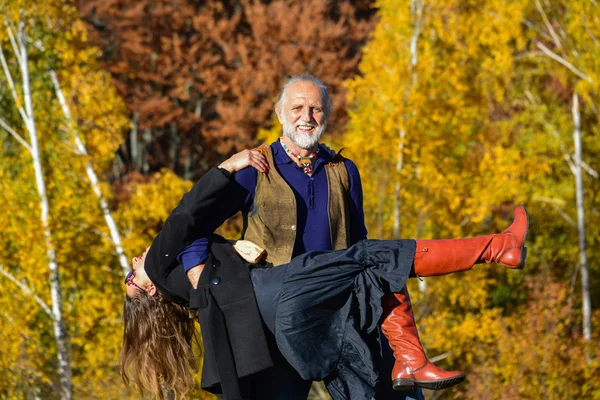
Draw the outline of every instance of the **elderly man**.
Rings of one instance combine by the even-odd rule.
[[[233,171],[232,165],[244,163],[254,166],[237,172],[233,178],[249,193],[239,207],[245,216],[243,237],[267,249],[268,261],[276,265],[289,262],[293,257],[308,251],[343,249],[367,237],[362,206],[362,189],[359,173],[354,163],[319,143],[332,110],[326,85],[312,76],[304,75],[292,78],[284,86],[276,106],[276,111],[284,135],[271,145],[240,153],[225,161],[221,166]],[[423,398],[419,388],[413,389],[413,385],[435,389],[451,386],[462,373],[443,371],[428,361],[419,340],[407,291],[384,299],[384,312],[388,315],[382,325],[382,331],[388,339],[397,361],[393,367],[392,380],[388,382],[393,357],[387,357],[388,365],[382,368],[382,380],[376,398],[381,399]],[[312,383],[302,379],[273,346],[275,367],[258,374],[253,381],[255,399],[300,400],[306,399]],[[206,244],[199,240],[188,247],[179,257],[187,271],[204,262],[207,253]],[[239,210],[225,210],[212,221],[216,227]],[[391,390],[392,381],[395,389],[405,391],[401,393]]]

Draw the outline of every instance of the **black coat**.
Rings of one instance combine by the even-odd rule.
[[[238,379],[268,368],[273,365],[246,263],[235,253],[231,245],[222,237],[212,234],[214,227],[201,225],[215,211],[239,209],[246,195],[240,185],[214,167],[196,183],[192,190],[185,195],[166,221],[161,231],[156,237],[146,257],[145,266],[148,275],[159,291],[170,300],[198,311],[204,345],[204,365],[202,373],[202,388],[217,393],[224,393],[227,399],[237,399],[241,397]],[[176,256],[194,240],[202,236],[211,236],[210,255],[199,281],[198,289],[194,290]]]

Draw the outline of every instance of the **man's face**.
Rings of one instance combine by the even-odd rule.
[[[277,112],[280,123],[283,125],[283,134],[299,147],[305,149],[313,148],[318,142],[326,127],[327,120],[324,100],[318,86],[310,82],[303,81],[299,81],[289,85],[283,96],[281,107]]]

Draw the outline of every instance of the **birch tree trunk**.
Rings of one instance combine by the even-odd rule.
[[[404,111],[402,115],[403,125],[399,130],[399,140],[398,153],[396,167],[397,178],[394,190],[394,222],[393,233],[395,239],[401,239],[402,204],[401,195],[402,185],[400,177],[403,170],[404,162],[404,151],[406,135],[405,126],[410,117],[409,114],[409,106],[408,101],[410,93],[416,87],[418,80],[417,66],[418,64],[418,41],[422,27],[422,23],[424,0],[411,0],[411,4],[410,9],[413,22],[413,32],[410,42],[410,52],[411,56],[408,71],[410,82],[405,89],[404,96]],[[420,279],[418,283],[420,292],[425,292],[427,288],[426,280]]]
[[[414,28],[410,43],[410,52],[411,56],[408,73],[411,80],[410,84],[405,88],[404,97],[404,111],[402,115],[403,124],[399,131],[399,139],[398,152],[396,166],[397,177],[394,190],[394,217],[393,234],[395,239],[400,239],[401,235],[401,211],[402,206],[401,195],[402,184],[400,179],[400,175],[403,170],[403,159],[406,133],[405,126],[409,118],[408,113],[408,100],[411,90],[413,90],[417,83],[418,76],[416,69],[418,62],[418,40],[421,31],[423,4],[423,0],[412,0],[410,9],[413,20],[413,24]]]
[[[60,398],[65,399],[71,399],[72,379],[72,373],[66,345],[66,331],[64,327],[62,316],[62,300],[58,269],[49,220],[49,208],[39,148],[31,94],[28,64],[27,43],[24,22],[20,22],[18,40],[20,48],[20,67],[22,75],[25,110],[26,117],[24,121],[30,138],[30,143],[37,189],[40,203],[42,227],[46,244],[48,261],[49,275],[52,302],[51,307],[53,318],[53,329],[57,348],[58,368],[60,380]]]
[[[575,166],[574,170],[576,189],[577,224],[578,228],[580,258],[581,274],[582,296],[583,334],[585,340],[589,342],[591,339],[591,300],[589,288],[589,272],[587,258],[587,250],[584,215],[584,190],[582,180],[581,118],[580,117],[578,96],[574,92],[573,97],[572,111],[574,124],[574,130],[573,134],[575,153],[574,162]]]
[[[192,167],[192,155],[191,146],[188,146],[187,152],[186,152],[182,163],[183,165],[183,175],[184,179],[189,180],[193,179],[192,178],[191,165]]]
[[[147,158],[148,148],[150,143],[152,139],[152,128],[148,128],[142,133],[142,138],[143,146],[139,153],[141,167],[143,175],[148,175],[150,168],[149,163]]]
[[[178,132],[177,124],[174,120],[170,125],[170,130],[169,130],[171,138],[170,142],[169,155],[169,160],[171,167],[171,171],[177,171],[178,161],[178,154],[180,153],[181,143],[181,138]]]
[[[139,130],[138,115],[135,111],[132,118],[132,129],[129,137],[130,141],[130,160],[131,164],[137,169],[141,169],[141,157],[139,149],[139,141],[138,136]]]
[[[93,190],[98,200],[104,218],[109,230],[111,240],[113,244],[123,273],[125,277],[130,270],[130,267],[124,252],[119,231],[117,226],[106,201],[100,189],[99,181],[97,176],[89,159],[85,165],[85,170]],[[66,120],[71,125],[73,121],[68,104],[67,104],[61,87],[56,74],[54,70],[50,70],[50,76],[54,86],[55,92]],[[88,156],[87,150],[81,139],[75,130],[70,129],[72,135],[79,155],[86,157]]]
[[[581,121],[578,95],[574,91],[572,101],[572,113],[574,125],[573,137],[575,150],[572,164],[567,155],[566,160],[574,175],[575,179],[578,237],[580,254],[580,263],[581,269],[583,333],[584,338],[587,342],[591,342],[591,299],[589,289],[589,271],[587,259],[587,249],[585,229],[584,210],[584,191],[582,179],[582,168],[585,168],[587,172],[596,177],[599,175],[594,171],[582,160],[581,150]],[[537,42],[536,46],[547,56],[559,63],[565,67],[580,79],[593,83],[593,79],[562,56],[552,51],[541,42]],[[559,38],[546,15],[541,3],[536,0],[536,5],[554,42],[558,49],[563,49]],[[592,109],[596,112],[596,108],[592,103]],[[588,354],[588,364],[591,360]]]

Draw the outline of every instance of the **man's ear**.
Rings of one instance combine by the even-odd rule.
[[[157,292],[157,290],[154,284],[152,283],[150,283],[146,288],[146,292],[151,296],[155,296]]]
[[[283,112],[281,105],[281,104],[278,103],[275,108],[275,111],[278,119],[281,125],[283,125],[284,121],[284,117]]]

